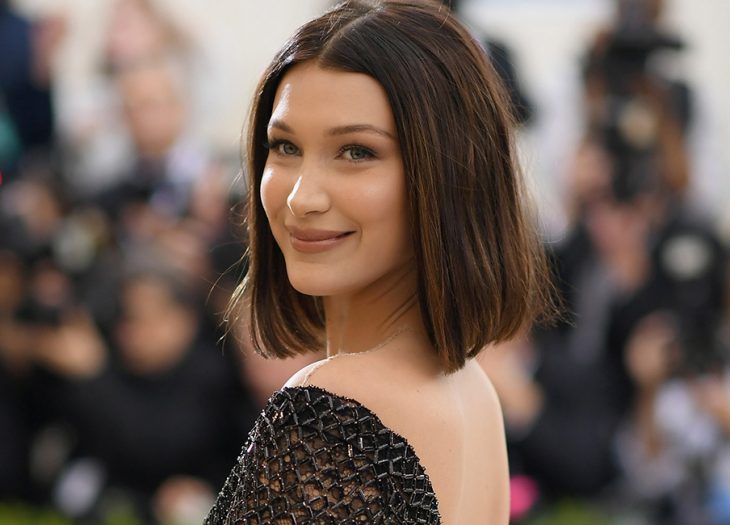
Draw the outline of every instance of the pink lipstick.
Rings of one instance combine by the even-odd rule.
[[[290,234],[290,241],[293,248],[297,251],[304,253],[320,253],[331,249],[341,244],[354,232],[350,231],[318,230],[320,229],[302,229],[294,227],[286,227]]]

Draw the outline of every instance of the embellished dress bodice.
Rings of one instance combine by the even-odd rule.
[[[430,481],[413,448],[403,437],[386,427],[374,413],[355,400],[333,394],[315,386],[286,387],[273,395],[258,418],[238,459],[204,525],[256,525],[415,524],[437,525],[441,523],[436,497]]]

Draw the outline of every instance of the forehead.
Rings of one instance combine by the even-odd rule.
[[[292,126],[299,124],[310,126],[335,126],[355,123],[375,125],[395,134],[395,124],[386,92],[380,84],[369,75],[324,68],[312,62],[306,62],[292,67],[282,78],[277,89],[272,110],[271,120],[283,121]]]

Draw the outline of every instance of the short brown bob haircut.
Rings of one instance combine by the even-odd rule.
[[[367,74],[379,82],[386,92],[395,121],[405,173],[418,283],[418,300],[425,328],[446,372],[456,371],[488,344],[507,340],[550,308],[552,295],[544,252],[526,200],[513,146],[512,121],[505,93],[482,48],[446,8],[426,0],[347,0],[299,29],[283,47],[263,75],[253,103],[248,130],[248,273],[234,294],[231,305],[233,312],[242,304],[247,305],[253,348],[266,356],[282,357],[322,349],[325,323],[321,299],[301,294],[290,285],[282,254],[273,237],[259,197],[260,183],[268,152],[265,146],[275,93],[283,76],[293,65],[314,60],[322,68]]]

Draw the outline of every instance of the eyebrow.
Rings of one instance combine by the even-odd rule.
[[[388,131],[370,124],[350,124],[352,125],[339,126],[332,128],[327,131],[327,135],[333,136],[342,135],[359,132],[369,132],[384,136],[393,140],[396,140],[395,136]],[[293,129],[286,123],[278,119],[272,119],[269,123],[269,127],[276,128],[289,133],[294,133]]]

